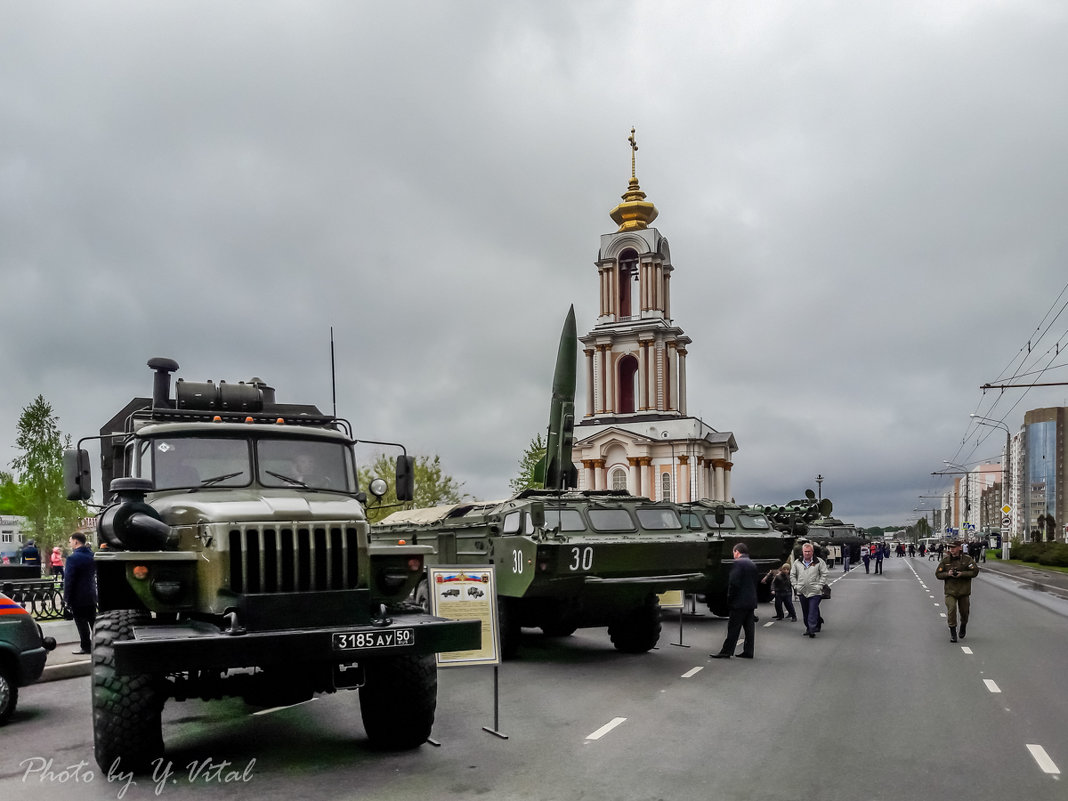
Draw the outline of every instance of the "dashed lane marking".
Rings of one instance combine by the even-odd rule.
[[[998,686],[993,680],[987,679],[983,679],[984,684],[991,693],[1001,693],[1001,690]]]
[[[961,648],[962,652],[966,654],[970,655],[974,654],[971,648],[967,646],[961,646]]]
[[[1049,756],[1043,747],[1037,744],[1027,744],[1026,747],[1042,771],[1048,774],[1054,775],[1058,775],[1062,772]]]
[[[598,740],[627,720],[625,717],[616,717],[609,722],[592,733],[586,736],[585,740]]]
[[[693,668],[682,675],[681,678],[689,678],[695,675],[703,669],[703,666],[699,666]]]

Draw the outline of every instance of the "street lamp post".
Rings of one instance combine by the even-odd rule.
[[[1011,431],[1004,422],[974,414],[969,415],[975,420],[977,424],[1004,429],[1006,434],[1005,457],[1002,481],[1003,508],[1007,506],[1012,507],[1011,499],[1010,484],[1012,480],[1011,459]],[[1002,546],[1002,558],[1007,561],[1010,557],[1011,537],[1006,537],[1003,525],[1001,542]]]
[[[963,529],[969,515],[970,507],[969,480],[970,470],[962,465],[953,463],[943,459],[944,464],[955,469],[961,470],[964,475],[964,506],[961,512],[960,528]]]

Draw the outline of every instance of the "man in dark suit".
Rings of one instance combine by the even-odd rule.
[[[70,536],[69,542],[72,552],[68,558],[65,570],[64,591],[65,604],[70,608],[80,639],[80,648],[72,653],[79,654],[90,654],[92,645],[92,631],[96,615],[97,598],[95,564],[92,552],[86,543],[86,536],[78,531]]]
[[[750,659],[754,658],[755,632],[755,611],[758,605],[757,592],[757,568],[749,557],[748,548],[745,543],[737,543],[733,548],[734,563],[729,574],[728,587],[728,603],[729,613],[727,634],[720,652],[709,654],[713,658],[730,658],[734,653],[740,633],[744,631],[745,638],[742,652],[737,656]]]

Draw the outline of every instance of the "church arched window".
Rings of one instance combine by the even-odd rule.
[[[636,412],[636,398],[638,362],[634,356],[628,354],[619,360],[617,369],[618,377],[617,412],[623,414]]]
[[[665,501],[672,501],[671,482],[671,475],[668,471],[661,474],[661,499]]]
[[[627,249],[619,256],[618,309],[619,320],[632,316],[632,284],[638,280],[638,259],[636,251],[632,249]]]
[[[611,474],[611,488],[614,490],[627,490],[627,472],[624,468],[620,467],[613,470]]]

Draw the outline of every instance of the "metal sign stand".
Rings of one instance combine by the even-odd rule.
[[[483,730],[499,738],[507,740],[508,736],[499,731],[499,666],[494,664],[494,726],[491,728],[484,726]]]

